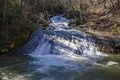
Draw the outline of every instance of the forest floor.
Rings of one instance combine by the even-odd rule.
[[[93,13],[95,14],[91,15],[90,19],[88,21],[83,27],[79,26],[78,25],[78,29],[82,30],[86,32],[91,33],[97,36],[102,36],[108,38],[106,37],[110,38],[114,38],[118,35],[120,34],[120,18],[114,17],[116,16],[112,17],[107,17],[109,16],[113,16],[111,14],[109,15],[102,15],[98,13]]]
[[[94,35],[98,37],[101,37],[108,41],[110,43],[111,43],[116,36],[120,34],[120,16],[118,15],[114,15],[111,13],[105,13],[104,11],[102,12],[95,12],[90,14],[86,23],[82,25],[78,25],[76,26],[72,25],[78,30],[80,30],[87,33]],[[9,45],[7,44],[6,43],[7,47],[5,46],[6,47],[1,47],[0,50],[1,51],[4,53],[5,52],[9,52],[9,51],[14,49],[19,46],[23,44],[27,41],[29,37],[32,32],[29,32],[33,30],[30,27],[30,29],[28,32],[24,31],[24,29],[22,30],[21,31],[21,33],[17,33],[20,32],[20,31],[16,31],[17,32],[16,34],[19,36],[15,36],[15,38],[19,38],[18,39],[10,42]],[[43,26],[42,29],[45,29],[47,25],[48,25],[50,21],[44,20],[41,21],[44,23],[38,23],[34,25],[35,27],[40,26]],[[107,44],[108,47],[109,45],[112,46],[110,45],[112,44]],[[29,30],[27,29],[25,29],[25,30]],[[16,33],[14,31],[14,34]],[[43,24],[44,25],[45,25],[44,27]],[[26,34],[23,34],[24,33]],[[21,35],[22,34],[24,35]],[[14,35],[13,36],[14,37]]]
[[[96,36],[96,37],[98,41],[102,46],[102,48],[100,50],[107,53],[119,54],[120,52],[120,50],[115,48],[114,44],[114,40],[119,34],[120,36],[120,17],[119,15],[115,15],[115,17],[112,13],[106,14],[103,13],[105,12],[99,12],[91,14],[88,18],[88,22],[83,25],[80,25],[75,28],[82,31],[93,35]],[[103,48],[105,49],[102,49]]]

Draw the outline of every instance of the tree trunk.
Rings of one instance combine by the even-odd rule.
[[[7,10],[7,0],[4,0],[4,5],[3,18],[3,29],[6,40],[8,41],[8,23]]]
[[[7,3],[6,5],[7,1],[8,0],[4,0],[4,5],[3,18],[3,25],[5,25],[6,21],[6,14],[7,16],[6,12],[7,6],[6,7]]]
[[[35,13],[36,11],[37,0],[34,0],[33,5],[33,7],[32,12]]]

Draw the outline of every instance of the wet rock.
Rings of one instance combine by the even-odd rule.
[[[114,48],[113,44],[113,40],[109,38],[101,37],[100,36],[96,38],[96,44],[99,50],[106,53],[113,53],[114,51],[114,50],[113,46]]]
[[[119,35],[114,39],[115,47],[120,49],[120,35]]]

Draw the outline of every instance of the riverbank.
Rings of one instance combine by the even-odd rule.
[[[100,51],[107,53],[116,54],[120,54],[120,49],[119,45],[120,47],[119,42],[120,44],[118,36],[120,35],[120,22],[119,18],[120,20],[119,16],[112,16],[112,14],[108,14],[102,15],[102,12],[101,14],[97,13],[95,13],[89,16],[91,17],[88,19],[88,22],[82,25],[79,25],[75,27],[76,29],[81,31],[85,32],[94,36],[96,40],[96,44],[98,47]],[[118,39],[117,41],[115,40]]]

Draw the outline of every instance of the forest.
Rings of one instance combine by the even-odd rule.
[[[0,0],[0,80],[119,80],[120,78],[120,0]]]
[[[118,36],[120,32],[120,1],[118,0],[31,0],[1,0],[0,3],[0,26],[0,51],[1,53],[5,53],[10,51],[17,47],[26,42],[29,37],[31,33],[39,27],[40,27],[43,29],[47,28],[46,27],[50,22],[49,17],[60,14],[64,15],[65,17],[74,19],[75,21],[72,25],[78,29],[85,30],[83,31],[88,32],[96,35],[100,33],[103,35],[103,36],[112,38]],[[85,27],[80,27],[80,26],[84,26]]]
[[[81,25],[85,25],[86,28],[90,27],[92,30],[98,31],[103,31],[100,29],[104,29],[103,34],[105,33],[106,36],[111,36],[118,35],[120,32],[119,25],[120,27],[119,13],[120,15],[120,1],[118,0],[31,0],[33,1],[27,0],[1,0],[0,3],[0,26],[1,26],[0,30],[0,35],[1,39],[0,44],[0,52],[4,53],[9,51],[17,47],[25,42],[29,36],[31,32],[32,32],[39,26],[40,26],[44,29],[49,23],[49,17],[50,17],[57,14],[63,14],[65,17],[69,18],[73,18],[75,21],[76,22],[72,25],[75,25],[75,27],[79,27]]]

